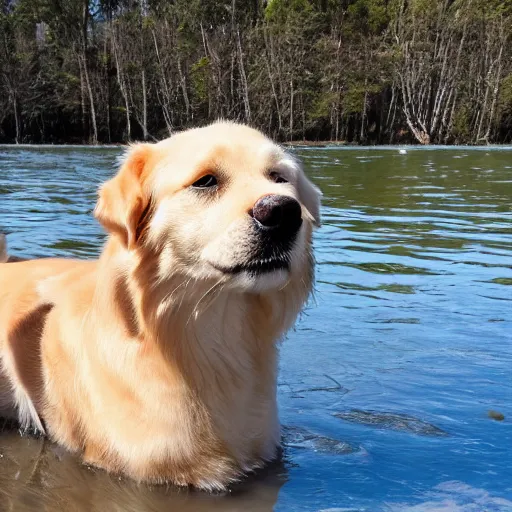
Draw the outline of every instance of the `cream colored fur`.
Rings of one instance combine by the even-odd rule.
[[[276,402],[277,342],[290,329],[310,293],[313,277],[312,228],[319,223],[319,192],[306,178],[298,162],[255,129],[221,121],[204,128],[185,131],[156,144],[132,145],[117,175],[101,187],[95,214],[110,235],[98,261],[50,259],[0,264],[0,352],[3,363],[0,379],[0,405],[7,414],[17,411],[20,421],[47,432],[51,439],[70,450],[81,453],[85,462],[142,481],[192,485],[205,489],[222,489],[245,473],[276,457],[280,434]],[[304,221],[290,254],[290,269],[257,276],[244,272],[234,275],[217,269],[239,264],[251,248],[249,210],[265,194],[289,195],[300,202]],[[209,173],[218,177],[219,185],[214,193],[201,193],[190,185]],[[276,183],[269,178],[269,171],[279,172],[288,183]],[[0,260],[7,257],[0,246]]]

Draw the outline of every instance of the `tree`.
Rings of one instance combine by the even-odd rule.
[[[0,12],[0,142],[79,142],[90,143],[161,139],[177,130],[223,117],[248,122],[280,140],[314,139],[344,140],[356,143],[418,142],[423,143],[483,143],[512,141],[512,44],[512,0],[228,0],[4,0]]]

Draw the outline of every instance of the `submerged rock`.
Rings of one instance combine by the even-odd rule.
[[[444,437],[450,435],[438,427],[414,417],[406,414],[382,412],[377,411],[352,409],[351,411],[336,413],[334,416],[345,421],[369,426],[406,432],[418,435],[438,437]]]
[[[315,434],[304,428],[300,427],[287,426],[283,428],[283,444],[288,447],[307,449],[322,453],[338,455],[343,455],[356,452],[358,449],[348,443],[331,438]]]
[[[493,410],[489,410],[488,412],[488,416],[492,419],[496,420],[497,421],[502,421],[506,418],[505,417],[501,412]]]

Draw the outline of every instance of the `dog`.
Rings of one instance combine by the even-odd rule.
[[[281,443],[276,398],[278,342],[291,327],[310,295],[314,278],[312,232],[320,223],[320,191],[307,179],[298,161],[259,131],[244,125],[219,120],[209,126],[182,131],[161,142],[131,145],[116,175],[100,187],[94,215],[109,234],[99,260],[43,259],[0,264],[0,414],[17,418],[23,427],[36,429],[66,449],[81,454],[84,463],[143,482],[172,484],[208,490],[223,490],[246,474],[276,458]]]

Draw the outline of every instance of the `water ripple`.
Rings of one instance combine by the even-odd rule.
[[[318,262],[315,294],[295,329],[281,348],[281,370],[278,394],[282,423],[290,426],[285,434],[285,463],[275,488],[253,484],[253,502],[236,502],[237,510],[462,510],[509,510],[512,497],[510,470],[512,463],[512,315],[512,211],[511,148],[410,148],[402,155],[394,148],[350,148],[294,149],[304,159],[307,171],[323,192],[323,226],[315,233],[315,254]],[[0,231],[7,232],[11,251],[21,256],[97,256],[105,236],[92,215],[98,184],[113,175],[121,148],[0,148]],[[57,500],[78,482],[88,482],[81,492],[99,495],[108,480],[72,464],[49,457],[41,467],[50,466]],[[116,481],[116,503],[128,494],[131,503],[144,498],[145,509],[153,507],[154,494]],[[39,486],[16,481],[17,464],[0,474],[2,490],[16,482],[21,493]],[[271,505],[262,507],[261,487],[272,493]],[[10,438],[4,442],[8,453],[16,445],[16,454],[23,448]],[[496,422],[487,415],[490,410],[500,411],[505,420]],[[162,510],[170,508],[167,495],[161,499]],[[192,510],[198,510],[199,502],[188,502]],[[74,477],[56,477],[59,471]]]

